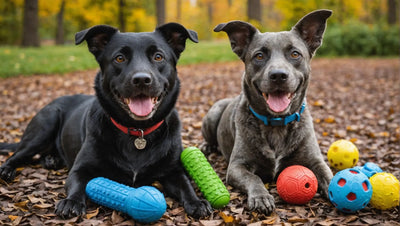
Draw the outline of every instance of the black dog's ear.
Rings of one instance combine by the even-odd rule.
[[[214,28],[214,32],[218,32],[223,31],[227,33],[231,43],[231,47],[234,53],[235,53],[244,61],[245,54],[247,50],[248,46],[252,39],[255,33],[258,32],[257,28],[250,24],[242,21],[231,21],[231,22],[219,24]]]
[[[192,30],[186,28],[180,24],[176,23],[167,23],[156,28],[156,32],[160,32],[174,52],[177,57],[178,58],[179,58],[181,53],[184,51],[186,43],[186,39],[188,38],[192,41],[196,43],[198,43],[198,37],[196,32]]]
[[[118,29],[115,28],[107,25],[99,25],[95,26],[79,32],[75,34],[75,44],[77,45],[81,43],[85,40],[87,41],[89,50],[96,58],[100,55],[111,38],[117,31],[118,33]]]
[[[311,57],[315,53],[316,49],[320,47],[322,43],[323,36],[326,26],[326,20],[331,16],[332,12],[331,10],[317,10],[308,14],[298,21],[296,25],[291,30],[295,32],[304,40],[308,47]]]

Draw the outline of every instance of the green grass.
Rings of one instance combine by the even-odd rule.
[[[226,40],[222,41],[201,41],[198,43],[187,42],[186,50],[183,52],[179,61],[179,65],[183,65],[200,63],[223,62],[227,62],[232,61],[239,60],[238,56],[233,53],[231,49],[229,41]]]
[[[45,46],[38,48],[1,47],[0,48],[0,77],[9,77],[17,75],[48,74],[60,74],[68,72],[96,68],[97,64],[92,54],[90,54],[85,46],[71,46]]]
[[[90,53],[85,45],[78,46],[70,45],[64,46],[45,46],[38,48],[25,48],[4,46],[0,48],[0,77],[10,77],[20,75],[45,74],[61,74],[69,72],[99,68],[95,60],[94,56]],[[186,49],[182,54],[178,65],[183,65],[208,62],[223,62],[237,60],[238,58],[231,50],[229,42],[212,42],[202,41],[197,44],[192,43],[188,41]]]

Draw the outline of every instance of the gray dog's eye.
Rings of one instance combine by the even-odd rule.
[[[255,57],[257,60],[263,60],[265,57],[263,53],[257,53]]]
[[[297,59],[301,57],[301,54],[299,52],[295,51],[293,51],[290,56],[292,57],[290,58]]]

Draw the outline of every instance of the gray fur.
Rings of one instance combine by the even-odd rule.
[[[323,196],[328,197],[328,186],[332,176],[332,172],[324,160],[317,142],[310,113],[307,107],[301,116],[301,120],[292,122],[285,126],[267,126],[259,119],[255,117],[249,109],[249,105],[259,114],[271,117],[284,117],[299,111],[303,102],[306,102],[306,95],[310,74],[310,61],[316,50],[322,43],[322,37],[325,30],[326,21],[332,12],[328,10],[318,10],[307,15],[302,19],[289,31],[266,33],[261,33],[250,24],[239,21],[234,21],[224,24],[219,24],[213,31],[225,31],[229,37],[232,49],[241,59],[245,64],[245,72],[242,78],[242,93],[233,99],[224,99],[217,102],[209,111],[203,120],[202,132],[205,139],[202,149],[206,152],[211,150],[218,146],[228,163],[227,176],[227,183],[239,189],[248,195],[248,208],[267,214],[271,213],[275,207],[274,198],[265,187],[264,183],[273,181],[282,170],[291,165],[303,165],[312,170],[317,177],[319,190]],[[290,98],[290,103],[284,110],[276,112],[270,106],[261,93],[268,95],[281,92],[293,94]],[[302,56],[296,59],[292,57],[295,51]],[[260,51],[263,56],[261,60],[255,58]],[[276,79],[272,76],[278,76],[278,82]]]

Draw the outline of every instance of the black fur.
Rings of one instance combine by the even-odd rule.
[[[101,25],[76,33],[76,45],[87,40],[89,51],[96,57],[101,69],[95,79],[96,96],[77,95],[58,98],[41,110],[30,122],[18,146],[0,146],[6,148],[14,147],[17,151],[0,167],[0,176],[3,180],[10,181],[14,180],[16,168],[31,161],[32,157],[38,153],[45,157],[43,165],[54,168],[65,165],[70,169],[66,184],[67,198],[59,202],[55,212],[60,216],[67,218],[85,213],[85,185],[93,178],[102,176],[127,185],[136,187],[150,184],[156,180],[160,181],[166,194],[180,201],[188,214],[198,218],[210,214],[210,205],[197,197],[180,162],[180,155],[182,148],[180,130],[181,126],[178,114],[174,107],[178,96],[180,83],[177,75],[176,64],[180,54],[185,48],[186,38],[197,43],[197,34],[177,23],[170,23],[157,28],[153,33],[121,33],[113,27]],[[141,129],[149,128],[164,119],[164,123],[153,132],[145,136],[148,145],[142,150],[138,150],[134,144],[135,137],[124,133],[111,123],[110,117],[123,126]],[[125,100],[137,97],[154,97],[157,102],[151,113],[145,116],[138,115],[131,111]]]

